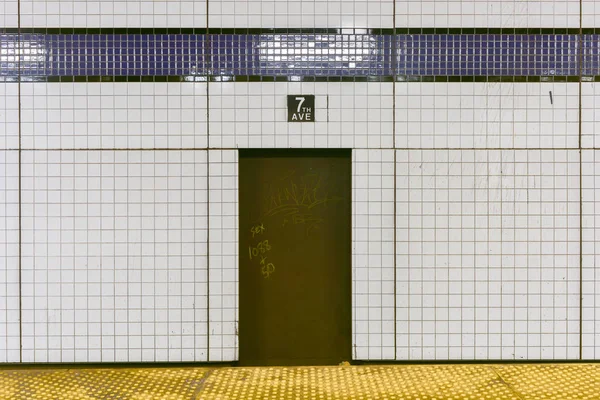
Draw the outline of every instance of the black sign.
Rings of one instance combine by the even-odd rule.
[[[315,95],[287,95],[288,115],[288,122],[315,122],[314,113]]]

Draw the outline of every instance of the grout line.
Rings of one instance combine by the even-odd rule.
[[[486,280],[487,288],[485,305],[487,314],[486,323],[486,345],[485,347],[486,359],[489,359],[489,346],[490,324],[490,320],[489,316],[490,312],[490,298],[489,293],[491,292],[490,287],[490,255],[488,250],[486,260]],[[490,189],[491,185],[490,182],[491,178],[490,169],[490,153],[486,153],[486,180],[487,186],[485,192],[486,198],[485,198],[487,209],[486,228],[487,232],[486,239],[486,248],[490,250],[490,233],[491,235],[490,226]],[[477,350],[477,334],[475,337],[475,347]],[[486,108],[486,118],[488,112]],[[487,133],[486,138],[487,140]]]
[[[206,50],[204,53],[204,64],[209,68],[205,68],[206,74],[206,148],[206,174],[207,178],[206,183],[206,222],[207,226],[206,245],[206,319],[207,333],[206,362],[210,361],[210,276],[210,161],[210,154],[209,150],[210,142],[210,105],[209,76],[211,72],[212,60],[210,51],[211,47],[210,36],[207,31],[205,37],[205,44]],[[208,31],[209,25],[209,0],[206,0],[206,27]]]
[[[184,180],[184,170],[186,162],[184,159],[183,154],[181,151],[178,158],[179,164],[179,189],[182,193],[179,199],[179,206],[180,210],[179,219],[179,223],[182,231],[184,227],[184,196],[183,194],[185,189]],[[180,237],[179,242],[179,259],[183,262],[180,262],[179,269],[180,274],[179,277],[179,294],[182,298],[184,295],[183,285],[184,277],[184,272],[188,269],[187,264],[184,270],[183,259],[185,258],[183,249],[184,247],[184,241],[183,237]],[[184,316],[184,303],[182,300],[179,305],[179,321],[180,327],[185,326]],[[181,335],[182,343],[180,347],[180,361],[182,361],[185,356],[185,351],[183,341],[185,336],[183,328],[179,328],[182,330],[178,333]],[[192,154],[192,162],[196,161],[195,160],[194,154]],[[195,220],[193,225],[194,229],[194,237],[195,235]],[[141,302],[141,297],[144,294],[142,290],[140,298],[140,304]],[[194,322],[194,332],[195,330],[195,324]],[[143,267],[140,264],[140,269]],[[194,313],[194,320],[195,318],[195,311]],[[153,157],[153,163],[155,160]],[[192,280],[196,280],[193,277]]]
[[[339,76],[335,75],[326,75],[322,76],[304,75],[298,77],[294,75],[226,75],[208,74],[206,78],[202,77],[195,80],[189,80],[189,75],[155,75],[149,77],[155,79],[146,79],[147,76],[131,75],[121,75],[117,76],[109,75],[88,76],[76,75],[48,75],[33,77],[16,75],[12,76],[0,76],[0,82],[7,83],[13,83],[22,82],[27,84],[44,83],[57,84],[64,83],[87,84],[128,83],[134,84],[157,83],[171,84],[176,83],[221,83],[225,82],[232,83],[248,83],[252,84],[271,83],[392,83],[392,75]],[[441,84],[446,83],[482,84],[489,83],[512,83],[517,84],[538,83],[542,84],[553,83],[575,84],[581,76],[575,75],[557,75],[553,76],[537,75],[427,75],[415,74],[413,75],[396,75],[396,83],[409,85],[419,83]],[[590,75],[583,77],[585,81],[597,82],[600,75]],[[123,77],[123,80],[113,79]]]
[[[504,349],[503,328],[503,317],[502,312],[504,308],[503,294],[504,295],[503,285],[505,282],[503,273],[505,265],[504,258],[505,258],[503,233],[508,230],[504,222],[504,206],[507,202],[503,199],[506,192],[504,188],[505,166],[503,154],[500,152],[499,159],[500,172],[498,176],[499,182],[498,184],[499,188],[499,237],[498,241],[500,244],[499,254],[500,252],[499,263],[500,276],[499,283],[499,302],[500,314],[498,318],[500,322],[499,335],[500,352],[499,357],[503,359],[504,355],[501,351]],[[490,305],[488,300],[488,319],[491,319]],[[512,157],[512,162],[515,162],[513,152]],[[506,162],[510,165],[511,160],[510,159]],[[488,295],[488,299],[491,297],[489,292]],[[490,209],[487,210],[488,214],[490,213]],[[491,336],[490,332],[487,334]]]
[[[333,35],[348,34],[389,35],[394,34],[394,28],[357,27],[353,28],[338,27],[334,28],[304,27],[259,27],[253,28],[249,27],[235,28],[235,24],[223,27],[201,28],[192,26],[168,27],[129,27],[121,25],[110,27],[88,27],[84,26],[64,27],[51,26],[45,27],[26,27],[25,33],[43,35],[84,35],[88,34],[113,35],[202,35],[209,33],[215,35],[245,35],[288,34],[310,34]],[[531,28],[478,26],[471,25],[460,28],[422,26],[412,27],[396,27],[396,34],[400,36],[417,35],[549,35],[577,35],[578,28],[570,28],[566,27],[560,28],[549,26]],[[7,33],[13,34],[17,33],[14,28],[4,28]],[[599,28],[591,28],[596,35]],[[206,7],[206,17],[210,14],[207,6]],[[360,33],[356,33],[359,29]]]
[[[22,290],[22,205],[22,125],[21,114],[22,110],[21,101],[21,60],[18,56],[17,63],[17,68],[18,84],[17,88],[18,94],[18,279],[19,285],[18,289],[19,303],[19,362],[23,363],[23,331]],[[17,27],[19,33],[17,41],[17,48],[20,48],[21,16],[21,0],[17,1]]]
[[[112,247],[112,277],[114,284],[112,292],[112,309],[113,315],[116,315],[116,307],[117,291],[115,290],[117,279],[117,261],[118,257],[117,252],[117,244],[115,240],[113,240]],[[116,191],[117,179],[114,168],[110,177],[111,181],[109,184],[112,189]],[[116,318],[112,318],[115,320],[111,321],[112,335],[116,338],[117,324]],[[112,355],[113,361],[117,361],[117,346],[115,345],[112,350]],[[117,214],[113,212],[112,219],[112,227],[116,229]],[[115,194],[112,197],[112,204],[113,210],[116,209],[117,200]],[[111,159],[113,165],[117,165],[117,158],[113,152],[113,156]],[[154,269],[153,274],[156,278],[156,269]],[[154,316],[156,316],[156,310],[154,310]],[[153,343],[156,343],[155,339]]]
[[[354,240],[357,240],[353,230],[355,225],[355,218],[356,206],[352,200],[352,197],[356,189],[355,168],[356,170],[355,163],[356,153],[353,148],[350,155],[351,183],[351,191],[350,195],[351,199],[351,267],[350,292],[351,310],[351,356],[352,360],[358,359],[356,339],[357,317],[355,309],[356,308],[356,287],[355,270],[356,262],[355,264]]]
[[[525,147],[484,147],[472,148],[464,147],[460,148],[452,147],[409,147],[352,147],[353,150],[393,150],[416,151],[420,150],[425,151],[438,151],[443,150],[450,151],[454,150],[465,151],[509,151],[513,150],[528,151],[536,151],[540,150],[545,151],[562,150],[566,151],[589,150],[600,150],[600,147],[593,147],[533,147],[529,148]],[[0,149],[7,151],[15,150],[18,151],[65,151],[69,152],[88,151],[185,151],[214,151],[212,150],[226,151],[230,150],[237,151],[243,148],[213,147],[196,147],[174,148],[15,148]],[[346,147],[333,148],[311,147],[296,148],[280,147],[271,149],[278,150],[317,150],[321,149],[332,150],[342,150]]]
[[[127,320],[127,326],[125,327],[126,335],[128,340],[126,357],[124,357],[126,361],[130,361],[131,347],[129,343],[130,333],[132,329],[130,329],[131,322],[131,299],[130,264],[133,252],[130,245],[129,236],[133,223],[128,212],[125,224],[125,230],[127,233],[127,246],[124,259],[126,260],[124,281],[126,282],[125,290],[127,317],[123,319]],[[134,202],[132,201],[133,196],[132,191],[130,188],[130,181],[132,181],[135,176],[134,174],[129,172],[130,166],[132,165],[131,154],[125,154],[125,159],[127,171],[127,175],[126,186],[127,190],[125,194],[125,201],[128,206]],[[170,180],[167,180],[166,184],[167,192],[169,191],[169,186]],[[169,230],[166,230],[167,244],[169,241]],[[115,348],[117,348],[116,343],[117,335],[115,331]],[[166,326],[169,327],[170,321],[167,320]],[[168,210],[166,215],[169,215]],[[128,96],[130,95],[128,89]],[[167,300],[168,298],[168,291],[167,293]],[[117,319],[115,315],[115,322]],[[156,347],[155,349],[155,356],[156,354]]]
[[[105,309],[105,301],[104,296],[100,296],[100,310],[99,314],[100,332],[99,336],[102,336],[102,329],[105,323],[102,311]],[[102,277],[102,261],[103,257],[101,253],[98,258],[99,258],[100,262],[97,268],[100,270],[100,278],[98,284],[98,288],[101,294],[103,294],[104,284]],[[101,337],[100,339],[99,354],[99,360],[93,360],[102,362],[104,351],[104,344]],[[102,167],[99,168],[100,183],[98,186],[101,192],[103,188],[103,175]],[[99,212],[100,216],[100,221],[102,221],[105,217],[102,207]],[[100,241],[103,242],[105,232],[101,228],[100,233]],[[100,164],[103,162],[101,154],[98,160]],[[102,227],[102,224],[99,226]],[[154,170],[153,173],[154,176]]]
[[[580,9],[578,42],[579,46],[578,53],[578,70],[579,74],[578,91],[579,102],[578,113],[578,137],[579,159],[579,359],[583,360],[583,336],[582,332],[583,328],[583,191],[582,182],[583,184],[582,174],[583,170],[582,165],[582,87],[583,55],[583,29],[582,25],[583,7],[583,0],[579,0],[579,5]]]
[[[390,61],[392,68],[393,79],[392,92],[392,124],[393,164],[393,201],[394,199],[393,208],[394,213],[393,224],[393,285],[393,294],[394,314],[393,318],[394,346],[394,360],[398,360],[397,329],[398,320],[397,317],[397,294],[398,290],[397,277],[397,161],[396,138],[396,77],[397,69],[393,67],[397,50],[396,21],[396,5],[397,1],[393,2],[393,13],[392,17],[394,29],[394,34],[392,38]]]
[[[393,149],[393,163],[394,161],[393,170],[393,214],[393,243],[392,247],[393,255],[393,277],[394,281],[393,290],[393,294],[394,314],[393,318],[394,325],[393,329],[394,335],[394,359],[397,360],[398,349],[397,344],[397,290],[398,292],[397,283],[397,212],[397,150]]]
[[[207,315],[206,319],[207,329],[207,357],[206,361],[210,362],[210,285],[210,215],[210,151],[206,150],[206,174],[207,178],[206,185],[206,222],[207,226],[206,247],[206,266],[207,264],[206,273],[206,305]],[[207,124],[207,141],[209,140],[208,129],[208,121]],[[207,96],[208,94],[208,84],[207,86]],[[208,117],[208,110],[207,115]]]
[[[529,154],[527,157],[526,174],[528,182],[527,183],[526,199],[527,209],[527,213],[529,213],[530,196],[530,192],[529,187],[531,186],[529,182],[530,172]],[[525,306],[526,310],[529,310],[530,304],[530,297],[531,296],[527,295],[525,300],[526,304]],[[529,257],[528,256],[525,265],[528,271],[531,265]],[[530,319],[529,313],[527,313],[526,318],[527,327],[529,327]],[[529,338],[527,338],[525,347],[529,348]],[[535,176],[534,181],[535,183]]]

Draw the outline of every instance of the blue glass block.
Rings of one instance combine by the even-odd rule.
[[[260,73],[296,75],[334,75],[339,76],[392,75],[392,67],[399,74],[524,74],[541,73],[574,75],[578,73],[578,35],[361,35],[292,35],[211,35],[211,60],[215,73],[239,74]],[[105,68],[99,68],[106,73],[108,67],[129,74],[147,73],[161,71],[169,74],[176,73],[194,61],[196,71],[201,70],[203,61],[204,35],[39,35],[25,34],[20,37],[21,47],[33,49],[45,49],[45,56],[63,62],[58,67],[48,61],[28,61],[21,56],[21,66],[25,73],[62,73],[85,74],[99,69],[94,63],[104,63]],[[582,43],[583,61],[582,67],[585,74],[597,74],[600,65],[598,35],[585,35]],[[4,47],[16,46],[19,39],[16,35],[0,35],[0,45]],[[0,73],[5,75],[17,64],[2,63]],[[317,49],[332,49],[336,55],[316,54]],[[310,49],[304,54],[293,53],[298,49]],[[280,52],[267,55],[266,50]],[[168,63],[167,71],[161,63]],[[344,48],[345,54],[337,53]]]

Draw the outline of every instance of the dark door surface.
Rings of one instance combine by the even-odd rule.
[[[241,365],[311,365],[334,364],[351,358],[351,150],[278,150],[240,150],[239,167],[239,350]]]

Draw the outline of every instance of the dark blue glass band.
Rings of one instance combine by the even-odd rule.
[[[503,76],[530,77],[593,76],[600,75],[600,35],[552,34],[409,34],[395,35],[366,33],[362,34],[302,33],[224,34],[27,34],[0,33],[0,76],[7,80],[18,78],[79,77],[136,77],[169,76],[190,77],[194,80],[216,80],[242,76],[265,77],[367,77],[380,78],[436,76]]]

